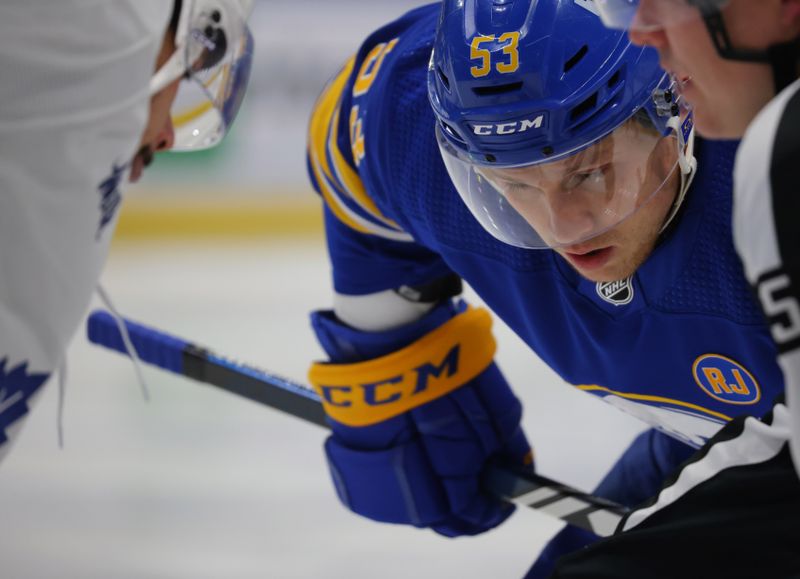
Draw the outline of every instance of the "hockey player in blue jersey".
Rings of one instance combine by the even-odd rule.
[[[783,387],[768,329],[745,280],[730,237],[731,169],[737,143],[694,140],[690,114],[675,97],[654,51],[631,45],[623,32],[605,30],[590,2],[557,0],[514,2],[448,0],[414,10],[370,35],[320,96],[310,123],[308,171],[323,200],[335,292],[333,310],[314,312],[311,322],[330,360],[312,365],[310,379],[321,396],[333,430],[324,447],[339,498],[353,511],[374,520],[428,527],[447,536],[481,533],[503,522],[512,508],[481,493],[478,476],[488,460],[530,463],[529,446],[520,428],[521,407],[492,360],[494,349],[488,313],[458,301],[459,279],[467,281],[496,313],[568,383],[631,413],[654,427],[638,437],[594,492],[630,506],[650,497],[673,468],[736,414],[762,414]],[[551,545],[529,576],[546,576],[553,557],[591,539],[569,528]]]

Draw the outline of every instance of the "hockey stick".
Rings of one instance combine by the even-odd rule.
[[[271,373],[226,359],[205,348],[143,325],[126,320],[125,324],[140,360],[164,369],[228,391],[326,428],[325,414],[318,395],[311,389]],[[506,500],[541,511],[569,523],[603,536],[611,535],[627,509],[617,504],[582,492],[537,474],[526,471],[517,472],[504,466],[490,465],[484,473],[483,484],[490,493]],[[116,321],[108,312],[96,311],[89,316],[87,327],[89,341],[126,354],[127,352]]]

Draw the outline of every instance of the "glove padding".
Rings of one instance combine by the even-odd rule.
[[[381,395],[372,395],[378,402],[378,421],[369,420],[370,407],[361,411],[354,426],[347,411],[353,409],[348,399],[334,396],[344,391],[342,386],[325,386],[326,365],[316,365],[311,372],[312,381],[324,399],[335,404],[326,404],[333,433],[326,442],[325,449],[338,497],[353,512],[377,521],[428,527],[445,536],[475,535],[499,525],[513,512],[514,506],[486,494],[479,486],[480,473],[489,459],[516,465],[530,464],[531,450],[520,427],[521,405],[492,359],[494,348],[488,322],[481,330],[475,324],[459,325],[469,317],[488,314],[449,303],[440,305],[416,323],[388,332],[366,333],[342,325],[331,312],[315,313],[312,318],[317,335],[333,361],[349,361],[368,352],[373,356],[371,364],[390,371],[387,376],[403,374],[408,369],[419,370],[419,362],[434,344],[456,358],[446,357],[438,372],[452,379],[435,398],[387,417],[385,409],[402,402],[397,381],[385,380],[381,383],[389,388]],[[469,341],[490,341],[491,351],[470,355]],[[359,376],[359,364],[336,366],[345,373],[353,367],[353,376]],[[477,370],[468,368],[478,355],[485,358]],[[368,389],[376,384],[355,379],[356,384]],[[398,360],[411,365],[404,368],[397,366]],[[379,357],[376,348],[390,354]]]

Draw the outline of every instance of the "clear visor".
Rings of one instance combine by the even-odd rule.
[[[730,0],[594,0],[594,4],[602,20],[607,27],[617,29],[627,29],[637,31],[644,31],[675,26],[687,21],[699,18],[705,14],[722,9]]]
[[[196,3],[189,17],[188,32],[173,56],[151,80],[151,94],[157,93],[178,78],[183,77],[171,110],[171,116],[175,134],[175,143],[171,150],[180,151],[193,151],[213,147],[221,141],[238,113],[249,81],[253,51],[253,38],[242,16],[234,10],[204,9],[201,3]]]
[[[510,167],[479,165],[458,151],[437,128],[438,144],[450,176],[461,197],[481,225],[497,239],[513,246],[534,249],[575,247],[618,226],[661,193],[673,201],[681,189],[681,174],[689,172],[686,141],[690,136],[688,111],[682,111],[668,122],[669,131],[661,132],[650,123],[646,114],[635,115],[609,134],[576,153],[553,161]]]

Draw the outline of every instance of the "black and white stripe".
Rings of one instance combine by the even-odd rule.
[[[597,504],[597,497],[592,497],[592,503],[579,495],[566,495],[553,488],[542,488],[514,498],[513,502],[539,510],[561,519],[573,525],[586,529],[590,529],[596,534],[603,537],[612,535],[619,523],[623,515],[623,511],[617,505],[602,506]]]
[[[629,531],[656,513],[685,498],[689,493],[702,487],[705,494],[713,493],[715,487],[726,488],[739,474],[736,469],[745,470],[755,468],[776,458],[786,446],[790,428],[790,419],[787,407],[779,401],[773,408],[772,412],[761,421],[753,417],[740,417],[729,423],[670,480],[653,500],[627,515],[620,526],[620,531]],[[765,487],[764,492],[771,490]],[[725,472],[725,478],[720,477]]]
[[[740,417],[730,422],[669,481],[657,498],[631,512],[623,521],[614,536],[561,558],[551,579],[673,579],[677,577],[743,579],[765,578],[800,579],[800,560],[796,541],[800,509],[800,482],[788,451],[786,440],[789,423],[788,408],[779,400],[771,414],[760,421],[752,417]]]
[[[623,516],[627,513],[627,509],[618,504],[593,495],[587,494],[537,474],[535,478],[524,472],[518,473],[489,467],[484,478],[484,487],[493,489],[496,494],[518,505],[536,509],[571,524],[590,531],[604,538],[613,534]]]
[[[793,90],[781,95],[785,105],[775,128],[772,157],[769,165],[776,235],[779,253],[784,267],[793,278],[800,272],[800,229],[798,219],[800,215],[800,175],[798,171],[800,162],[800,84],[795,83]],[[794,278],[793,287],[797,288],[799,279]]]
[[[790,446],[796,467],[800,467],[800,79],[782,92],[761,111],[748,129],[738,152],[735,171],[734,240],[748,278],[755,288],[770,325],[771,332],[779,352],[778,360],[783,372],[786,390],[786,404],[791,417]]]

